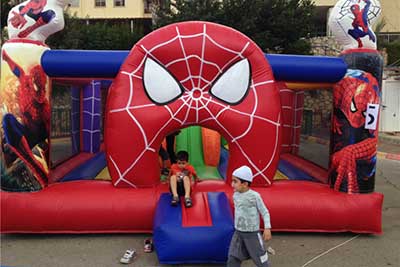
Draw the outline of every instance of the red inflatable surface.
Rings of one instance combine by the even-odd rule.
[[[282,136],[281,153],[290,153],[297,154],[299,149],[300,139],[300,134],[303,114],[304,100],[304,91],[297,91],[289,89],[284,82],[277,83],[280,93],[280,97],[282,108]]]
[[[135,45],[119,72],[109,93],[107,107],[106,148],[109,171],[114,185],[118,187],[132,187],[136,188],[153,186],[159,183],[159,178],[157,165],[158,151],[163,138],[169,133],[191,125],[200,125],[217,131],[222,134],[229,143],[230,151],[230,159],[228,167],[228,178],[234,168],[244,165],[250,166],[255,174],[254,185],[270,185],[274,176],[279,158],[280,140],[280,98],[274,80],[270,66],[265,59],[264,54],[251,39],[239,32],[225,26],[204,22],[186,22],[167,26],[149,34]]]
[[[166,184],[161,184],[157,187],[136,190],[128,188],[115,188],[110,182],[92,181],[75,181],[63,183],[54,184],[37,193],[21,193],[1,192],[1,232],[6,233],[79,233],[114,232],[151,232],[155,207],[161,192],[168,192]],[[363,233],[381,233],[381,211],[383,195],[378,193],[364,194],[348,194],[334,191],[326,185],[311,182],[299,181],[278,181],[272,187],[255,188],[262,196],[271,213],[272,227],[274,231],[335,232],[349,231]],[[197,184],[193,192],[224,191],[231,198],[233,189],[223,181],[209,180]],[[186,224],[191,226],[200,220],[207,221],[207,214],[204,214],[204,205],[197,205],[196,198],[193,208],[187,213]]]

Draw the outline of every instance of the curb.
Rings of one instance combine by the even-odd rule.
[[[391,160],[400,161],[400,154],[396,154],[383,152],[378,151],[377,153],[377,157],[380,159],[387,159]]]
[[[385,134],[380,133],[378,136],[379,141],[386,142],[391,144],[400,145],[400,136],[393,136]]]
[[[380,159],[386,159],[391,160],[400,161],[400,154],[389,153],[380,151],[377,151],[377,158]],[[301,135],[301,139],[306,140],[311,142],[320,144],[325,145],[329,145],[329,140],[312,136],[307,136]]]

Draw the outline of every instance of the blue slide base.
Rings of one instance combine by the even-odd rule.
[[[230,242],[234,231],[233,222],[233,217],[230,205],[227,196],[221,192],[209,192],[207,195],[212,222],[212,226],[208,227],[182,227],[182,213],[181,206],[173,207],[170,205],[171,197],[167,192],[161,195],[156,209],[153,228],[153,237],[156,250],[160,264],[176,264],[199,263],[226,263],[227,259]]]

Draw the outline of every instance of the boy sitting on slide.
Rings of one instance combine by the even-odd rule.
[[[195,170],[193,166],[188,163],[189,154],[185,151],[179,151],[176,156],[177,156],[177,163],[172,165],[170,171],[169,177],[170,185],[170,190],[172,194],[172,198],[171,203],[172,206],[178,206],[180,196],[184,196],[185,201],[184,203],[187,208],[192,207],[192,200],[190,196],[191,192],[191,179],[193,178],[198,182],[198,178]]]

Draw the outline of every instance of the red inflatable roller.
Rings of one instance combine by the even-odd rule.
[[[252,189],[260,193],[271,214],[272,231],[311,232],[348,232],[380,234],[383,232],[381,227],[383,195],[379,193],[363,194],[348,194],[334,191],[327,185],[313,182],[301,181],[287,181],[283,180],[275,183],[270,187],[253,187]],[[198,182],[195,191],[225,191],[231,199],[233,191],[231,187],[221,181]]]
[[[23,193],[1,192],[1,232],[6,233],[89,233],[151,232],[154,209],[159,196],[157,187],[138,190],[116,188],[108,181],[73,181],[53,184],[38,192],[32,193]]]
[[[167,192],[167,185],[163,184],[155,188],[135,189],[114,188],[110,182],[90,181],[75,181],[51,185],[41,191],[34,193],[19,193],[1,192],[1,210],[2,215],[1,228],[1,233],[115,233],[127,232],[138,233],[152,231],[154,212],[160,193]],[[378,193],[364,194],[348,194],[334,191],[327,185],[302,181],[278,181],[272,187],[262,188],[258,187],[252,188],[260,193],[269,209],[271,214],[272,227],[274,231],[323,232],[352,232],[381,234],[381,224],[381,209],[384,195]],[[225,192],[230,199],[233,193],[232,188],[223,181],[210,180],[201,182],[196,185],[193,193],[214,191]],[[192,217],[194,211],[204,209],[206,203],[201,203],[204,207],[193,207],[193,211],[189,211],[186,215]],[[196,218],[186,218],[188,222],[193,222]],[[207,214],[195,215],[203,218]]]

